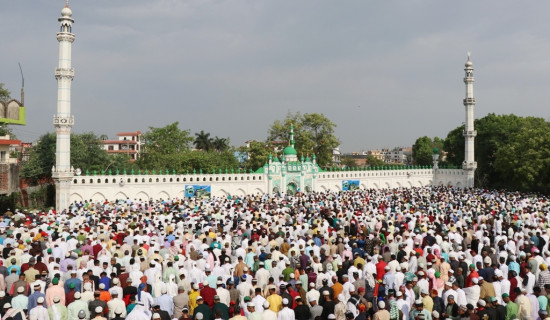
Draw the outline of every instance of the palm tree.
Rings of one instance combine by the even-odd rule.
[[[193,143],[195,146],[195,148],[201,150],[206,151],[210,151],[212,147],[213,138],[210,138],[210,133],[206,133],[202,130],[201,129],[200,133],[195,133],[196,138],[195,139]]]
[[[224,138],[220,138],[216,136],[213,140],[212,143],[213,148],[217,151],[220,152],[226,151],[228,148],[228,139]]]

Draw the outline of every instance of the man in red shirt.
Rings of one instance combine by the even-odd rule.
[[[479,278],[479,274],[478,273],[475,269],[475,265],[474,264],[470,264],[469,267],[470,272],[465,281],[465,287],[469,287],[473,286],[473,278]]]
[[[203,287],[200,291],[200,296],[204,298],[204,303],[206,304],[212,309],[214,305],[214,296],[217,294],[215,289],[209,287],[209,283],[205,280],[203,283]]]
[[[387,264],[388,263],[384,262],[382,256],[379,255],[378,258],[378,263],[376,263],[375,268],[376,266],[377,275],[376,280],[380,280],[384,278],[383,277],[385,273],[385,268]]]

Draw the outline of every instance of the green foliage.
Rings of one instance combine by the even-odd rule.
[[[198,172],[201,168],[206,173],[212,173],[212,171],[222,169],[224,173],[226,169],[235,169],[239,167],[239,163],[231,151],[220,152],[212,151],[208,152],[202,151],[193,151],[181,155],[181,157],[178,168],[179,171],[184,172],[196,170]]]
[[[142,168],[173,168],[178,163],[182,153],[187,153],[190,149],[190,144],[193,140],[188,130],[180,130],[178,126],[179,122],[175,122],[162,128],[149,127],[150,131],[142,135],[142,140],[144,143],[138,164]]]
[[[10,100],[11,93],[10,92],[10,91],[4,88],[4,83],[0,83],[0,101],[2,102],[6,102]]]
[[[356,167],[357,165],[353,157],[351,156],[343,156],[341,159],[341,165],[345,167]]]
[[[220,138],[216,136],[212,141],[212,147],[215,151],[220,152],[228,151],[229,149],[229,138]]]
[[[301,115],[298,111],[296,114],[289,113],[283,121],[277,120],[273,123],[268,132],[268,141],[289,141],[290,125],[294,127],[295,142],[298,155],[316,155],[318,164],[322,167],[326,167],[332,165],[332,155],[333,149],[337,147],[340,143],[334,134],[335,124],[323,114],[314,113]]]
[[[412,152],[413,160],[416,165],[428,165],[432,163],[433,143],[432,139],[426,136],[418,138],[415,142],[412,147]]]
[[[106,151],[102,149],[102,145],[98,137],[92,133],[84,133],[82,134],[71,134],[71,164],[75,169],[79,168],[83,171],[88,170],[92,171],[95,170],[100,171],[108,166],[111,161]],[[26,179],[29,183],[34,184],[43,179],[47,180],[51,178],[52,168],[55,164],[56,137],[55,133],[47,133],[40,138],[38,142],[32,149],[29,156],[29,160],[23,164],[21,172],[21,177]]]
[[[413,160],[415,165],[431,166],[433,163],[433,156],[434,148],[437,148],[439,150],[439,154],[441,155],[443,148],[444,141],[436,136],[433,140],[426,136],[425,136],[417,139],[415,143],[412,148],[412,154]]]
[[[548,192],[549,188],[550,158],[550,146],[549,142],[550,130],[549,124],[543,118],[521,117],[514,115],[500,115],[490,114],[483,118],[475,120],[474,124],[478,134],[475,140],[475,158],[478,165],[476,173],[476,185],[480,187],[507,188],[528,191],[541,191]],[[452,165],[461,166],[464,159],[464,138],[462,134],[464,125],[449,132],[444,143],[444,148],[447,152],[447,161]]]
[[[367,165],[372,167],[373,166],[381,166],[385,164],[383,160],[381,160],[371,155],[368,155],[366,159],[367,159],[366,162]]]
[[[204,130],[201,130],[200,133],[195,133],[195,139],[193,143],[196,149],[204,151],[210,151],[213,147],[213,140],[214,139],[210,138],[210,133],[205,133]]]
[[[16,135],[14,134],[12,128],[7,124],[4,124],[0,125],[0,136],[4,136],[9,135],[11,140],[16,139],[17,139]]]
[[[271,154],[276,157],[274,145],[272,143],[259,141],[250,141],[248,149],[246,146],[240,147],[238,151],[243,154],[247,154],[247,158],[244,164],[245,169],[250,170],[248,169],[256,170],[261,167],[268,162],[269,155]]]

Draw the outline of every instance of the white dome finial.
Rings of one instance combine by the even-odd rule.
[[[69,0],[66,0],[66,6],[62,9],[61,14],[64,17],[71,17],[72,15],[72,11],[69,7]]]
[[[467,54],[468,58],[467,57],[467,62],[465,64],[466,67],[472,67],[472,63],[470,59],[471,54],[468,50]]]

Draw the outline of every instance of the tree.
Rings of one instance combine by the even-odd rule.
[[[226,169],[229,170],[239,168],[239,163],[231,151],[220,152],[210,151],[211,152],[201,151],[193,151],[182,154],[181,161],[179,164],[179,170],[191,172],[194,170],[198,173],[201,169],[203,173],[211,173],[215,170],[217,174],[221,168],[224,173]]]
[[[323,114],[314,113],[301,115],[298,111],[296,114],[289,113],[283,121],[276,120],[269,129],[268,141],[275,141],[279,140],[288,141],[291,124],[294,130],[296,148],[299,155],[316,155],[318,164],[322,167],[330,166],[332,162],[332,155],[333,149],[337,147],[340,143],[334,133],[336,125]]]
[[[357,165],[353,157],[349,155],[347,155],[342,157],[341,162],[342,165],[347,168],[356,167]]]
[[[102,149],[102,145],[98,137],[93,133],[85,133],[81,134],[71,134],[71,166],[75,168],[79,168],[83,171],[87,170],[100,172],[105,169],[109,165],[110,161],[108,153]],[[42,180],[49,180],[52,175],[52,168],[55,164],[56,137],[55,133],[48,133],[39,138],[38,142],[31,150],[29,156],[29,160],[23,164],[21,172],[21,177],[26,179],[30,184],[35,184]]]
[[[432,158],[433,152],[433,143],[432,139],[426,136],[418,138],[415,142],[412,147],[412,152],[413,160],[416,165],[422,165],[420,166],[431,165],[433,162]]]
[[[477,133],[475,140],[475,159],[477,163],[476,178],[476,185],[480,187],[501,188],[508,188],[529,191],[548,191],[547,175],[549,166],[543,159],[549,147],[545,140],[549,124],[543,118],[519,117],[515,115],[501,115],[489,114],[474,123]],[[450,164],[461,166],[464,159],[464,138],[462,134],[465,126],[460,126],[450,131],[444,142],[444,149],[447,153],[447,160]]]
[[[0,83],[0,102],[4,102],[4,103],[10,100],[11,93],[10,92],[10,91],[4,88],[4,83]]]
[[[499,185],[514,189],[528,191],[542,191],[547,193],[550,189],[550,125],[541,118],[525,118],[523,128],[511,136],[508,142],[495,151],[493,167],[498,177],[496,181]]]
[[[368,155],[366,159],[366,164],[369,166],[382,166],[385,164],[384,161],[377,158],[372,155]]]
[[[229,148],[229,139],[227,138],[220,138],[216,136],[212,141],[212,147],[215,151],[220,152],[227,151]]]
[[[188,130],[180,130],[178,126],[178,122],[173,123],[161,128],[150,127],[148,132],[142,135],[142,141],[144,142],[139,160],[137,161],[140,168],[159,169],[178,169],[174,167],[181,162],[181,154],[185,153],[190,151],[190,144],[193,140]]]
[[[251,169],[255,171],[261,167],[268,162],[269,155],[276,156],[275,149],[271,143],[262,141],[249,141],[249,147],[244,146],[239,148],[238,152],[242,154],[246,154],[246,159],[244,163],[244,167],[248,170]]]
[[[210,151],[212,148],[213,142],[213,140],[214,139],[210,138],[210,133],[206,133],[202,130],[201,129],[200,133],[195,133],[195,139],[193,143],[194,144],[196,149],[206,151]]]

